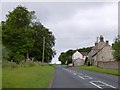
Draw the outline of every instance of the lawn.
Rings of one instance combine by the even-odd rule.
[[[107,69],[94,66],[81,66],[76,68],[78,68],[78,69],[91,71],[96,72],[105,73],[115,75],[119,75],[120,77],[120,70],[118,71],[119,70]]]
[[[6,67],[8,68],[3,68],[2,77],[3,75],[2,79],[3,83],[2,81],[2,88],[47,88],[49,85],[53,76],[54,72],[54,66],[49,65],[45,64],[47,65],[40,65],[36,64],[38,65],[32,66],[20,67],[10,68]]]

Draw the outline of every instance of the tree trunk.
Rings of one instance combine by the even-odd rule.
[[[29,61],[29,53],[26,53],[26,60]]]

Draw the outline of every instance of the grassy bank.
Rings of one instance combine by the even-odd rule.
[[[14,68],[6,67],[8,68],[3,68],[3,71],[2,75],[3,75],[2,79],[3,83],[2,81],[2,87],[5,88],[44,88],[48,87],[49,84],[53,75],[54,70],[54,66],[49,65],[45,64],[47,65],[34,64],[36,65],[29,66],[29,65],[22,67],[19,66]]]
[[[118,71],[119,70],[107,69],[94,66],[81,66],[76,68],[78,68],[78,69],[91,71],[95,72],[106,73],[106,74],[119,75],[120,77],[120,70]]]

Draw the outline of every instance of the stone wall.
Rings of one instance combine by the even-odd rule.
[[[112,61],[108,62],[98,62],[98,66],[103,68],[114,69],[119,69],[120,71],[120,61]]]

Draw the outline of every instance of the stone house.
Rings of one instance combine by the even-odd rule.
[[[99,39],[99,43],[98,41],[98,37],[97,40],[95,43],[95,47],[94,45],[92,49],[88,54],[88,58],[93,65],[98,65],[99,62],[105,62],[114,61],[112,53],[113,53],[112,46],[109,45],[109,41],[104,42],[106,41],[104,41],[104,37],[101,35]]]
[[[88,57],[88,52],[79,52],[81,53],[83,57],[82,57],[85,62],[86,57]]]
[[[75,66],[79,66],[84,65],[84,62],[86,57],[86,53],[85,52],[81,52],[81,53],[77,51],[72,55],[72,64]]]

